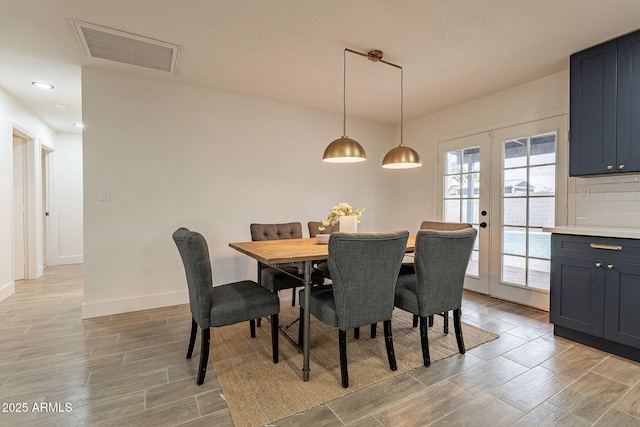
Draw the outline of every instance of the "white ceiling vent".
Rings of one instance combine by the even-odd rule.
[[[174,73],[176,65],[178,52],[178,46],[172,44],[109,28],[78,21],[73,21],[78,35],[87,56],[148,68],[165,72]]]

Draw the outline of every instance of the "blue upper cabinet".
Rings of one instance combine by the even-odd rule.
[[[617,39],[601,44],[572,55],[570,60],[570,176],[599,175],[640,171],[640,75],[638,69],[640,65],[640,31]]]
[[[618,167],[624,166],[623,172],[640,171],[640,31],[618,39],[618,65],[617,144]]]

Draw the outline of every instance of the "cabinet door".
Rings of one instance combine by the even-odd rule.
[[[570,59],[570,176],[602,174],[617,172],[616,155],[616,98],[617,42],[614,40],[574,54]]]
[[[608,262],[605,278],[605,309],[604,338],[638,348],[640,348],[640,265],[616,262]]]
[[[594,259],[572,257],[552,254],[551,264],[550,313],[550,321],[554,324],[601,337],[603,336],[604,299],[604,265],[597,263]]]
[[[640,31],[618,39],[618,95],[617,124],[617,167],[620,171],[629,172],[635,172],[640,171]]]

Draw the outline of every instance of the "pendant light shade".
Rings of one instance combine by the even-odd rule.
[[[414,150],[403,145],[403,123],[404,119],[403,104],[404,93],[403,86],[403,69],[399,66],[401,73],[401,87],[400,108],[400,145],[394,148],[387,153],[383,159],[382,166],[383,168],[392,169],[406,169],[420,167],[422,164],[419,154]]]
[[[362,146],[356,141],[346,136],[343,136],[335,140],[328,145],[324,152],[323,161],[333,163],[343,163],[360,162],[366,160],[366,155]]]
[[[382,164],[382,168],[395,169],[402,169],[415,168],[421,166],[422,163],[419,154],[414,150],[401,144],[400,146],[394,148],[387,153],[384,158]]]

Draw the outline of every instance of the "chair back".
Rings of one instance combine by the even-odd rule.
[[[328,264],[333,284],[333,292],[339,329],[344,330],[391,319],[394,303],[395,285],[406,248],[409,232],[403,230],[383,233],[332,233],[329,242],[328,253],[329,251]]]
[[[423,221],[421,224],[420,229],[443,230],[447,230],[451,231],[454,230],[458,230],[472,227],[472,225],[467,223],[459,223],[443,222],[427,221]]]
[[[416,292],[421,317],[461,308],[462,296],[465,274],[478,231],[471,227],[458,230],[419,230],[416,237],[415,256],[414,260],[416,275]]]
[[[172,236],[182,259],[185,269],[189,294],[190,308],[193,317],[199,326],[203,329],[210,328],[210,312],[212,304],[212,298],[211,294],[212,286],[212,272],[208,248],[205,238],[199,233],[191,231],[183,227],[176,230]]]
[[[302,238],[302,226],[300,222],[290,222],[292,223],[272,224],[258,224],[254,223],[250,225],[251,235],[252,241],[276,240],[287,239]]]
[[[308,224],[309,234],[311,238],[315,237],[319,234],[330,234],[335,231],[338,231],[339,227],[339,226],[334,227],[330,225],[329,226],[325,226],[325,229],[321,231],[320,232],[319,227],[323,225],[321,221],[309,221]]]

